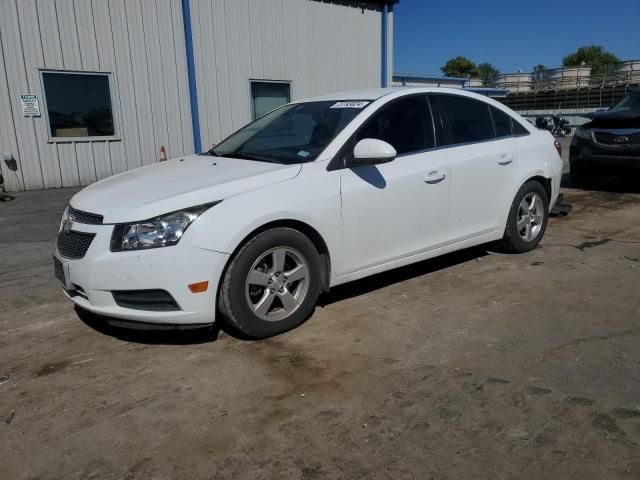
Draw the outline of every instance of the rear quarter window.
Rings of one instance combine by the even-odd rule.
[[[493,120],[495,129],[496,137],[498,138],[510,136],[512,135],[512,117],[506,113],[494,107],[490,107],[491,113]]]
[[[522,125],[517,121],[514,119],[512,119],[513,126],[512,127],[513,135],[529,135],[529,131]]]

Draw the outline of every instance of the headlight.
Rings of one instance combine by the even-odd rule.
[[[214,202],[173,212],[150,219],[135,223],[115,225],[111,241],[111,251],[122,251],[164,247],[177,244],[189,226],[206,210],[220,202]]]
[[[589,129],[582,126],[580,126],[576,128],[575,133],[576,136],[581,138],[590,140],[591,138],[591,133]]]

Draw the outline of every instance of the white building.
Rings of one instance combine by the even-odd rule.
[[[348,1],[317,0],[2,0],[0,35],[0,150],[5,160],[0,166],[8,190],[86,185],[113,174],[158,161],[160,146],[164,146],[169,158],[207,149],[250,120],[290,100],[346,89],[377,87],[391,82],[392,14],[394,0]]]

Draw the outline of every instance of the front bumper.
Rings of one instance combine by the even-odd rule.
[[[617,175],[638,174],[640,171],[640,146],[630,145],[608,145],[597,143],[590,139],[584,139],[580,137],[574,136],[571,143],[570,150],[570,166],[579,168],[590,171],[597,175]]]
[[[88,225],[75,223],[74,231],[96,234],[83,259],[70,259],[62,257],[57,250],[54,256],[60,261],[65,280],[64,292],[77,305],[93,313],[117,319],[164,325],[181,325],[210,324],[215,321],[216,307],[216,294],[220,277],[229,255],[199,248],[190,244],[184,239],[175,246],[125,252],[111,252],[109,248],[113,225]],[[153,290],[167,291],[178,305],[178,310],[158,311],[123,307],[117,304],[112,291]],[[207,291],[202,293],[192,293],[187,285],[204,281],[210,282]]]

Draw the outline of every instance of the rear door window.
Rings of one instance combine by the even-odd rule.
[[[459,95],[452,95],[436,94],[429,97],[434,114],[437,118],[436,122],[441,122],[440,137],[438,142],[439,146],[483,141],[495,138],[494,129],[488,103]]]

